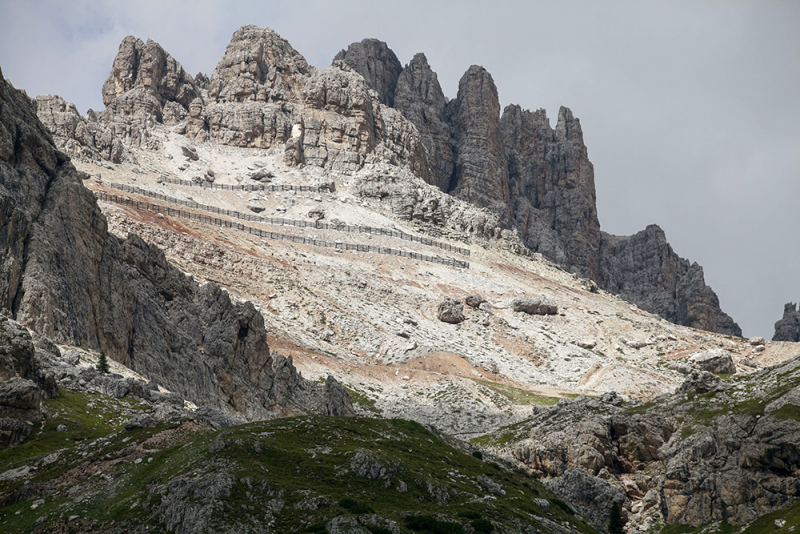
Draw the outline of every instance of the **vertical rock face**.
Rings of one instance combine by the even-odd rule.
[[[455,161],[454,172],[450,184],[450,193],[479,207],[488,208],[503,219],[507,217],[510,200],[507,159],[500,126],[500,108],[497,89],[491,76],[483,67],[472,65],[460,80],[457,99],[448,105],[448,116],[454,143]]]
[[[381,103],[388,106],[394,106],[395,92],[400,74],[403,69],[400,62],[394,53],[385,42],[375,39],[365,39],[360,42],[354,43],[348,46],[347,50],[342,50],[334,57],[334,61],[340,60],[345,62],[357,72],[362,75],[368,86],[377,92]]]
[[[178,103],[184,108],[188,108],[189,103],[197,96],[197,90],[192,78],[175,59],[165,52],[159,44],[149,39],[146,43],[132,36],[123,39],[109,75],[102,88],[103,102],[107,107],[116,99],[133,90],[139,88],[158,99],[160,106],[169,101]]]
[[[650,225],[644,230],[632,236],[620,237],[602,233],[599,281],[602,287],[672,322],[700,329],[732,335],[741,336],[741,329],[731,318],[720,309],[717,295],[705,284],[702,266],[679,257],[668,243],[662,229],[656,225]]]
[[[449,127],[446,117],[446,100],[438,81],[436,73],[432,71],[424,54],[418,52],[398,77],[393,106],[415,125],[420,134],[426,152],[429,182],[444,191],[448,191],[453,172],[454,162],[453,149],[451,145]]]
[[[208,94],[210,102],[268,102],[299,101],[306,79],[317,71],[308,64],[304,57],[299,53],[284,39],[271,29],[252,26],[244,26],[235,32],[222,57],[213,72],[210,80]]]
[[[556,130],[551,128],[544,110],[533,112],[522,110],[518,105],[509,105],[504,111],[501,123],[505,145],[507,149],[513,220],[526,246],[587,277],[597,280],[600,234],[600,227],[597,215],[593,168],[584,143],[580,123],[566,107],[560,108]]]
[[[551,128],[544,111],[529,112],[516,105],[507,106],[501,120],[498,92],[490,74],[480,66],[471,66],[460,81],[457,99],[448,102],[424,55],[418,53],[405,68],[384,42],[368,38],[339,53],[330,67],[318,72],[284,39],[270,29],[245,26],[237,30],[209,80],[199,74],[197,83],[156,43],[127,37],[122,43],[110,75],[102,90],[107,110],[81,118],[62,98],[45,96],[37,100],[39,116],[55,134],[58,145],[72,155],[104,158],[117,162],[134,157],[123,147],[158,143],[149,133],[156,124],[178,124],[175,129],[188,137],[235,146],[265,148],[283,145],[285,162],[291,165],[313,165],[348,174],[373,161],[404,167],[444,191],[492,212],[501,226],[517,231],[525,244],[566,269],[596,280],[600,286],[679,324],[726,333],[741,333],[737,325],[720,310],[716,294],[705,284],[702,269],[676,256],[659,231],[649,229],[627,239],[601,234],[597,213],[593,170],[578,121],[569,109],[561,107],[555,128]]]
[[[293,374],[288,382],[281,379],[267,345],[263,319],[251,303],[235,304],[215,283],[201,286],[169,264],[161,250],[132,235],[123,241],[108,233],[106,221],[91,192],[84,188],[74,166],[55,147],[27,97],[10,86],[0,74],[0,245],[0,308],[26,326],[59,342],[95,348],[197,403],[235,411],[253,419],[329,406],[332,389],[316,386]]]
[[[800,342],[800,312],[797,308],[797,303],[790,303],[785,304],[783,318],[775,323],[775,333],[773,337],[773,341],[781,341]]]

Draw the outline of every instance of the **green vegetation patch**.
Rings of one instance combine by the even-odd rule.
[[[151,531],[175,530],[174,516],[186,521],[201,516],[208,529],[248,531],[255,524],[268,524],[276,532],[325,532],[332,520],[352,522],[374,534],[385,534],[393,522],[404,532],[452,533],[521,530],[522,525],[542,529],[541,516],[586,533],[597,532],[556,505],[545,512],[533,503],[533,497],[555,498],[539,483],[503,465],[485,463],[414,421],[312,416],[270,420],[214,431],[185,425],[126,432],[109,423],[105,412],[93,410],[102,404],[91,396],[66,396],[61,401],[60,421],[80,422],[90,438],[80,439],[50,430],[55,421],[45,422],[45,431],[29,439],[27,460],[17,457],[14,462],[32,462],[61,442],[72,444],[73,453],[60,452],[59,460],[39,471],[23,493],[4,487],[5,505],[0,508],[0,532],[30,532],[78,529],[122,533],[134,526],[149,526]],[[503,487],[506,493],[488,498],[476,478],[486,476]],[[11,467],[1,457],[21,454],[22,448],[0,454],[0,473]],[[164,443],[163,436],[179,436]],[[67,518],[78,516],[66,526]],[[38,497],[45,500],[33,507]]]
[[[518,405],[550,406],[555,405],[560,398],[541,395],[535,393],[511,386],[478,379],[471,379],[474,381],[508,398],[513,404]]]

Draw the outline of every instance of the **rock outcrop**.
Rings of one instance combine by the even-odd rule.
[[[54,377],[39,365],[36,356],[36,351],[48,350],[48,347],[37,349],[31,336],[24,328],[0,314],[0,450],[19,444],[31,434],[34,423],[42,420],[42,409],[41,404],[43,399],[58,396],[58,390]],[[54,346],[51,350],[59,351]]]
[[[544,110],[532,112],[511,104],[505,108],[501,122],[508,158],[511,206],[514,224],[526,246],[584,277],[598,280],[598,271],[600,240],[600,226],[597,215],[593,166],[589,160],[579,121],[568,108],[560,107],[556,128],[551,128]]]
[[[461,301],[447,297],[437,306],[437,318],[441,321],[446,323],[457,324],[462,322],[466,319],[463,313],[463,304]]]
[[[403,68],[400,62],[394,53],[385,42],[375,39],[365,39],[360,42],[353,43],[345,50],[341,50],[334,58],[334,62],[340,60],[345,62],[357,72],[362,75],[368,86],[377,92],[381,103],[388,106],[394,106],[395,94],[399,76]]]
[[[773,341],[781,341],[800,342],[800,314],[796,303],[787,303],[784,307],[784,313],[782,319],[775,323],[775,333],[773,337]]]
[[[418,53],[401,72],[398,78],[394,98],[394,106],[409,120],[415,125],[420,134],[426,153],[428,172],[428,182],[444,191],[448,191],[453,174],[454,156],[450,138],[450,130],[446,115],[446,99],[439,84],[437,75],[430,67],[424,54]]]
[[[634,236],[618,237],[601,232],[597,215],[593,165],[589,160],[579,120],[565,107],[560,108],[555,128],[551,127],[543,109],[532,112],[515,105],[506,106],[501,118],[498,91],[490,74],[480,66],[471,66],[459,82],[458,97],[449,103],[424,55],[419,53],[404,67],[384,42],[368,38],[341,51],[327,69],[318,72],[284,39],[270,29],[245,26],[237,30],[209,80],[200,74],[196,81],[156,43],[129,37],[124,39],[102,93],[107,110],[81,118],[73,106],[56,97],[39,97],[38,114],[54,134],[57,144],[72,156],[115,161],[135,160],[126,146],[156,147],[158,142],[151,128],[167,125],[188,137],[236,146],[262,148],[283,147],[283,161],[290,165],[310,165],[352,175],[369,163],[401,167],[436,187],[487,211],[482,221],[448,221],[441,198],[416,192],[414,185],[381,187],[380,198],[388,198],[398,213],[436,225],[462,225],[470,233],[497,239],[503,230],[515,233],[528,249],[539,252],[567,270],[596,281],[599,286],[673,322],[725,334],[741,335],[738,325],[720,309],[717,295],[705,284],[702,268],[675,255],[658,226],[652,226]]]
[[[123,241],[112,235],[92,193],[83,187],[78,173],[63,153],[57,150],[29,100],[0,76],[0,241],[3,245],[0,260],[0,307],[20,323],[56,341],[104,351],[110,357],[155,380],[193,402],[237,412],[250,419],[315,410],[326,403],[322,388],[295,375],[290,361],[278,367],[267,345],[263,318],[249,302],[237,304],[215,284],[200,285],[171,265],[161,250],[132,235]],[[331,398],[342,398],[334,391]]]
[[[720,308],[718,298],[711,288],[705,284],[702,266],[679,257],[670,246],[662,229],[656,225],[650,225],[644,230],[632,236],[622,237],[602,233],[599,280],[601,287],[631,302],[674,323],[730,335],[741,336],[741,328]]]
[[[515,298],[511,303],[511,308],[516,312],[521,312],[533,315],[553,315],[558,313],[558,308],[555,303],[547,299],[527,296]]]
[[[477,206],[489,209],[503,220],[507,219],[510,202],[507,159],[500,124],[500,107],[497,90],[491,75],[483,67],[472,65],[460,79],[457,99],[448,104],[447,111],[452,133],[455,158],[453,175],[447,192]]]
[[[578,469],[608,482],[625,492],[629,520],[642,532],[660,521],[697,527],[721,519],[735,526],[749,523],[761,515],[787,505],[800,495],[796,474],[800,464],[800,421],[796,416],[800,400],[800,357],[763,371],[734,383],[728,383],[706,371],[694,371],[676,394],[659,398],[648,404],[636,406],[625,405],[616,394],[606,394],[594,399],[561,400],[556,407],[536,409],[528,422],[514,429],[525,437],[505,449],[536,477],[551,478],[551,489],[568,488],[571,495],[581,495],[578,485],[590,489],[601,483],[588,477],[581,485],[575,482],[574,470]]]

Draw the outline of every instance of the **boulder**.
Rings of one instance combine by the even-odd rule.
[[[714,349],[693,354],[688,358],[688,362],[700,369],[711,373],[724,374],[736,374],[736,368],[730,353],[723,349]]]
[[[463,312],[463,303],[455,299],[447,297],[437,306],[437,317],[440,321],[448,323],[455,324],[463,322],[465,319]]]
[[[548,299],[528,296],[521,297],[518,297],[512,300],[511,305],[512,310],[516,312],[522,312],[534,315],[553,315],[558,313],[558,309],[556,304]]]
[[[464,302],[469,306],[473,308],[479,308],[481,304],[485,303],[487,301],[482,296],[476,294],[465,296]]]

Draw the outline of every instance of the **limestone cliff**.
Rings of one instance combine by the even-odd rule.
[[[797,304],[791,302],[785,304],[783,318],[775,323],[775,333],[773,337],[773,341],[781,341],[800,342],[800,313],[797,308]]]
[[[168,263],[162,251],[133,235],[122,241],[108,232],[106,221],[92,193],[83,187],[81,178],[66,156],[56,149],[48,132],[38,119],[31,101],[0,76],[0,243],[0,307],[20,323],[56,341],[105,351],[108,355],[191,400],[238,412],[251,419],[271,417],[276,414],[318,410],[330,404],[323,397],[329,393],[298,376],[288,360],[270,355],[263,318],[249,302],[237,304],[215,284],[201,285]]]
[[[548,486],[576,496],[591,488],[598,496],[608,491],[624,490],[629,521],[640,531],[647,531],[660,523],[677,523],[698,527],[714,521],[724,521],[734,526],[747,524],[761,515],[792,503],[800,493],[796,473],[800,465],[800,424],[796,416],[800,399],[800,358],[796,358],[731,384],[708,372],[695,370],[675,395],[665,396],[645,405],[635,406],[625,405],[620,397],[612,393],[593,399],[583,397],[547,408],[536,408],[530,419],[504,435],[505,429],[498,432],[509,445],[502,447],[535,477],[549,478]],[[598,507],[598,502],[585,502],[582,512],[595,517],[608,513],[608,506]]]
[[[741,328],[720,309],[718,298],[712,289],[704,283],[703,267],[678,256],[669,244],[662,229],[656,225],[650,225],[646,229],[631,236],[620,237],[601,232],[599,282],[603,288],[675,323],[725,334],[742,336]]]
[[[73,107],[57,97],[39,97],[37,107],[41,119],[54,134],[59,147],[74,156],[115,160],[135,159],[126,146],[152,146],[159,142],[149,134],[154,125],[167,125],[190,138],[242,147],[283,148],[283,160],[290,165],[309,165],[352,175],[372,162],[403,168],[434,186],[489,212],[503,229],[516,233],[528,249],[543,254],[567,270],[593,279],[602,287],[676,323],[739,336],[739,326],[721,310],[715,293],[705,284],[702,269],[673,253],[662,233],[647,231],[625,238],[602,234],[597,214],[594,174],[579,121],[568,108],[561,107],[554,129],[543,110],[532,112],[515,105],[506,106],[501,118],[498,91],[490,74],[483,67],[471,66],[461,79],[456,99],[448,101],[424,55],[419,53],[404,68],[386,43],[368,38],[338,53],[331,66],[321,71],[312,66],[284,39],[270,29],[245,26],[237,30],[209,80],[198,74],[198,83],[157,44],[130,37],[124,39],[102,92],[107,110],[81,118]]]

